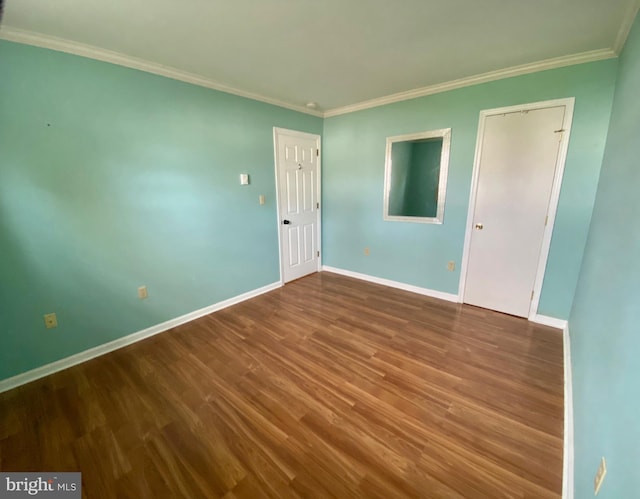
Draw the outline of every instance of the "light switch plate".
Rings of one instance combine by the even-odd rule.
[[[240,175],[240,184],[243,185],[248,185],[249,183],[249,175],[245,173],[241,174]]]

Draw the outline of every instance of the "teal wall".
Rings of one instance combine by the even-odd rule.
[[[279,280],[279,271],[272,126],[321,133],[322,119],[130,69],[60,53],[0,40],[0,380]],[[60,327],[45,330],[42,314],[56,311]],[[137,299],[137,286],[148,285],[149,300]],[[252,184],[240,187],[238,175],[249,172]],[[266,194],[266,205],[259,206],[258,194]]]
[[[640,368],[640,143],[640,101],[637,96],[640,86],[640,19],[638,17],[621,56],[611,123],[591,226],[570,321],[573,373],[575,460],[575,498],[593,497],[593,479],[601,457],[606,457],[608,472],[598,497],[604,499],[632,498],[640,496]]]
[[[483,109],[572,96],[576,97],[575,121],[540,310],[542,314],[563,318],[568,317],[586,238],[605,141],[617,67],[616,59],[512,78],[323,120],[293,111],[113,65],[0,40],[0,342],[0,380],[279,280],[272,126],[323,134],[323,248],[325,264],[457,294],[459,271],[447,272],[448,260],[461,261],[479,111]],[[452,127],[452,145],[444,225],[382,222],[385,137]],[[60,327],[46,331],[41,314],[56,311]],[[138,301],[136,288],[147,284],[150,299]],[[243,171],[251,174],[251,185],[240,187],[238,177]],[[258,194],[266,194],[267,204],[259,206]],[[363,257],[364,246],[371,248],[371,256]]]
[[[323,264],[441,291],[457,294],[479,115],[480,110],[567,97],[576,97],[574,121],[558,212],[539,309],[541,314],[563,319],[569,316],[588,231],[609,121],[618,60],[612,59],[506,79],[392,104],[326,119],[324,124],[323,173]],[[452,127],[450,165],[443,225],[383,221],[382,215],[386,137]],[[456,272],[447,272],[448,260],[457,261]],[[370,256],[364,256],[364,247],[370,247]]]
[[[437,217],[437,201],[442,145],[442,140],[429,140],[427,141],[417,141],[412,144],[412,151],[409,178],[406,188],[405,195],[404,212],[407,216],[426,217]]]

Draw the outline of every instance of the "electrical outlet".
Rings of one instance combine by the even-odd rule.
[[[448,272],[449,271],[455,271],[455,262],[453,261],[449,261],[447,265]]]
[[[55,313],[49,313],[51,314],[46,314],[44,315],[44,319],[45,325],[47,329],[56,328],[58,324],[57,323],[57,317]]]
[[[265,197],[262,193],[260,196],[259,194],[259,203],[260,205],[264,205],[265,203]]]
[[[364,254],[365,256],[369,256],[370,254],[370,249],[367,247],[365,247],[364,250]]]
[[[604,457],[602,457],[597,471],[594,480],[594,494],[597,495],[600,489],[607,472],[606,466],[606,462]]]
[[[147,288],[146,286],[142,286],[138,288],[138,296],[142,301],[142,299],[146,299],[148,296]]]

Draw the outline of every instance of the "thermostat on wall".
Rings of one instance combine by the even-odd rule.
[[[248,185],[249,183],[249,175],[245,173],[241,174],[240,175],[240,184],[243,185]]]

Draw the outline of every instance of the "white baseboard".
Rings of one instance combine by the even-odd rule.
[[[541,315],[536,315],[528,319],[531,321],[540,324],[552,327],[559,329],[565,329],[567,326],[567,321],[565,320],[559,319],[552,317]]]
[[[0,381],[0,393],[68,368],[134,343],[220,310],[247,300],[283,286],[279,281],[217,303],[145,329],[84,351],[4,380]]]
[[[387,286],[412,292],[419,294],[452,302],[458,302],[458,295],[420,287],[400,282],[377,277],[369,275],[324,265],[321,270],[370,282]]]
[[[571,353],[569,329],[568,324],[564,329],[563,333],[564,355],[564,429],[563,480],[562,499],[574,499],[574,430],[573,407],[572,382],[572,374]]]

